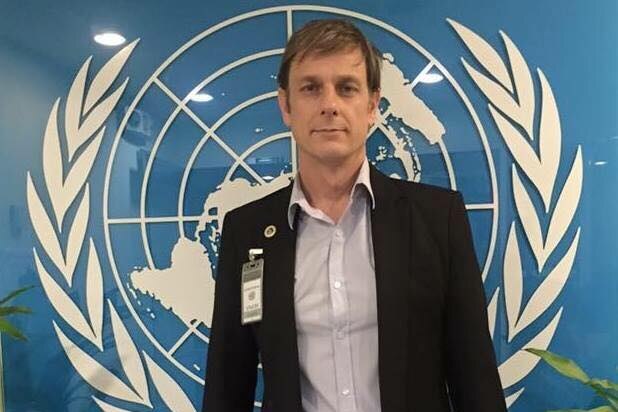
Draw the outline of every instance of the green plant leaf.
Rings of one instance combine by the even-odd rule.
[[[527,348],[526,351],[540,357],[549,365],[561,374],[572,379],[578,380],[583,383],[587,383],[590,379],[586,373],[573,361],[567,358],[555,354],[549,351]]]
[[[618,411],[618,410],[609,406],[603,406],[587,411],[590,412],[614,412]]]
[[[22,306],[10,306],[6,307],[0,307],[0,317],[16,314],[31,314],[32,312],[29,308]]]
[[[617,412],[618,410],[618,409],[610,407],[611,406],[602,406],[597,408],[596,408],[589,411],[590,412]]]
[[[556,410],[546,411],[549,412],[615,412],[616,410],[609,406],[603,406],[588,410],[580,409],[566,409]]]
[[[21,333],[17,328],[3,318],[0,318],[0,333],[6,333],[16,339],[23,340],[27,340],[26,336]]]
[[[615,388],[617,385],[607,380],[593,379],[586,383],[589,386],[595,391],[597,395],[605,399],[614,409],[614,410],[618,411],[618,393]]]
[[[589,381],[589,385],[593,385],[618,393],[618,384],[614,382],[610,381],[606,379],[600,379],[594,378]]]
[[[2,305],[7,302],[16,297],[22,293],[28,290],[33,288],[35,286],[27,286],[22,288],[21,288],[14,291],[2,299],[0,301],[0,305]]]
[[[618,412],[618,399],[617,401],[615,397],[608,397],[610,398],[606,398],[612,407],[614,411],[614,412]]]

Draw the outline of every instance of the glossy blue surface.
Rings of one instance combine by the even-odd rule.
[[[180,385],[195,407],[200,409],[207,345],[194,334],[171,356],[165,353],[187,329],[176,314],[145,294],[132,295],[128,286],[131,271],[148,266],[147,243],[156,269],[172,265],[172,250],[182,231],[214,257],[217,239],[208,239],[210,228],[195,237],[195,221],[144,224],[145,237],[137,224],[108,224],[107,237],[103,219],[105,206],[109,218],[140,218],[140,191],[151,155],[153,159],[144,202],[145,217],[178,217],[179,188],[193,151],[205,131],[184,112],[174,115],[178,105],[148,79],[183,45],[217,23],[244,13],[294,2],[126,2],[116,1],[80,3],[24,1],[0,4],[0,217],[0,297],[22,285],[38,285],[15,302],[32,307],[34,314],[13,319],[29,338],[26,344],[2,337],[6,411],[95,411],[92,395],[128,410],[142,411],[148,408],[107,396],[88,385],[69,363],[51,323],[55,321],[68,337],[126,382],[115,349],[107,303],[104,310],[103,353],[82,338],[56,313],[43,289],[32,258],[35,247],[47,268],[52,266],[32,228],[26,201],[26,176],[29,171],[37,187],[44,187],[41,144],[50,111],[58,96],[63,106],[74,78],[87,56],[93,56],[88,81],[120,48],[101,47],[92,40],[94,34],[109,28],[121,32],[128,40],[141,39],[113,87],[129,76],[128,86],[109,119],[98,156],[89,179],[91,193],[88,235],[96,243],[104,274],[105,297],[113,303],[140,351],[144,351]],[[412,38],[437,60],[463,90],[460,96],[452,83],[422,84],[414,91],[446,126],[445,142],[458,186],[469,205],[498,200],[500,210],[473,210],[469,214],[479,261],[488,265],[486,285],[488,301],[498,286],[503,292],[502,265],[510,223],[516,220],[524,267],[524,303],[548,275],[548,270],[537,272],[514,205],[511,175],[513,159],[488,111],[487,101],[461,64],[461,59],[480,67],[446,19],[458,21],[488,41],[503,57],[507,54],[498,30],[504,31],[521,51],[533,74],[538,103],[540,86],[536,69],[540,67],[550,83],[559,109],[562,134],[562,154],[557,176],[558,187],[564,183],[579,146],[583,155],[583,187],[578,209],[563,239],[548,260],[547,268],[555,266],[581,227],[579,245],[571,273],[560,295],[530,328],[508,343],[504,298],[499,300],[495,345],[499,363],[518,351],[563,308],[562,316],[549,349],[574,359],[593,376],[617,380],[618,350],[618,264],[616,243],[618,186],[618,47],[618,4],[612,0],[559,2],[555,0],[513,2],[481,0],[428,2],[374,1],[311,3],[350,10],[386,23]],[[163,69],[159,78],[181,99],[210,74],[246,55],[284,47],[287,32],[285,9],[242,20],[196,43]],[[252,146],[268,136],[286,132],[272,97],[239,112],[223,123],[216,133],[237,153],[247,152],[247,160],[262,177],[292,171],[289,141],[283,138],[258,148]],[[206,103],[187,103],[205,124],[212,125],[228,111],[249,98],[275,90],[278,53],[241,66],[213,80],[203,89],[216,98]],[[506,390],[506,396],[526,388],[510,410],[520,412],[565,408],[591,408],[599,404],[591,392],[539,365],[519,383]],[[198,153],[188,175],[181,212],[185,216],[200,216],[209,194],[217,191],[235,160],[210,139]],[[400,37],[368,21],[354,20],[383,51],[393,53],[397,65],[411,77],[430,60]],[[417,131],[408,129],[422,168],[421,181],[448,187],[452,184],[443,154]],[[78,261],[72,297],[85,312],[86,261],[84,256]],[[492,192],[492,175],[479,131],[461,97],[466,95],[484,130],[495,170],[496,192]],[[382,131],[369,140],[368,156],[375,159],[383,146],[390,156],[394,153]],[[328,15],[314,10],[292,12],[294,28],[308,20]],[[402,163],[389,156],[378,167],[405,178]],[[150,381],[151,400],[156,411],[166,407]],[[169,117],[173,119],[154,155],[154,143]],[[254,179],[240,167],[231,178]],[[535,210],[542,211],[540,196],[531,190]],[[490,247],[493,227],[496,233],[493,254]],[[395,119],[391,125],[398,130],[406,127]],[[202,324],[197,328],[206,336],[209,329]],[[549,218],[541,217],[545,231]],[[127,127],[121,126],[128,110]],[[66,218],[75,216],[74,206]],[[144,96],[135,101],[143,87]],[[51,205],[43,195],[45,208]]]

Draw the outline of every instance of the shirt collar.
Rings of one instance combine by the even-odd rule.
[[[288,222],[291,229],[294,230],[294,224],[295,216],[299,207],[303,207],[303,205],[308,205],[308,202],[302,189],[300,183],[300,179],[294,178],[292,191],[288,208]],[[371,187],[369,163],[367,158],[365,158],[351,192],[351,197],[354,193],[357,186],[364,186],[371,200],[372,209],[375,209],[375,198]]]

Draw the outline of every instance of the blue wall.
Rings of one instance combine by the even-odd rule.
[[[15,302],[33,308],[33,315],[11,318],[30,340],[21,343],[2,336],[6,411],[95,411],[93,396],[115,406],[137,411],[162,408],[166,400],[178,408],[184,396],[167,392],[155,383],[170,378],[196,409],[200,408],[209,321],[194,323],[180,312],[178,302],[158,291],[149,296],[131,275],[137,273],[182,276],[177,268],[183,258],[195,265],[195,277],[178,278],[180,284],[215,272],[218,219],[206,219],[205,206],[222,209],[242,202],[229,182],[245,180],[248,192],[255,191],[256,180],[243,166],[227,176],[235,160],[211,138],[191,156],[206,131],[153,81],[153,73],[181,100],[206,77],[246,56],[268,50],[275,51],[216,77],[202,90],[215,98],[207,103],[188,101],[189,110],[211,127],[227,112],[252,97],[275,91],[278,60],[288,32],[288,12],[293,29],[313,18],[344,15],[356,22],[410,80],[432,62],[430,72],[444,77],[438,84],[420,83],[413,90],[445,126],[442,149],[428,140],[423,128],[414,128],[414,119],[388,118],[368,143],[368,157],[386,172],[413,179],[402,158],[394,153],[392,138],[406,141],[407,158],[420,167],[419,180],[461,190],[469,207],[477,254],[485,269],[488,304],[497,291],[494,343],[499,363],[505,363],[555,320],[558,324],[546,343],[549,349],[574,359],[591,375],[615,380],[618,361],[618,283],[615,238],[618,222],[615,213],[618,146],[618,51],[616,47],[618,6],[614,0],[497,2],[484,0],[425,2],[427,1],[315,2],[311,6],[292,8],[288,2],[127,2],[115,1],[83,3],[26,1],[0,5],[0,194],[0,297],[20,286],[37,285]],[[89,196],[88,222],[70,286],[53,259],[52,247],[35,234],[27,201],[27,176],[29,172],[46,214],[54,219],[52,198],[59,196],[46,179],[63,164],[65,174],[97,139],[86,140],[73,159],[68,158],[66,97],[83,62],[92,56],[84,94],[103,65],[125,46],[105,47],[93,42],[93,35],[108,28],[122,33],[130,42],[139,39],[103,100],[130,78],[124,91],[103,123],[106,127],[87,179],[90,191],[78,190],[75,203],[68,207],[64,225],[50,236],[59,238],[62,252],[74,246],[68,239],[73,222],[86,222],[78,210],[84,196]],[[508,69],[512,66],[500,30],[509,36],[529,66],[535,93],[532,138],[523,142],[538,154],[543,143],[553,151],[560,146],[555,180],[545,168],[540,179],[530,178],[531,163],[519,163],[488,110],[489,100],[462,64],[462,58],[486,76],[491,76],[447,19],[461,23],[494,48]],[[274,176],[295,171],[288,135],[257,148],[252,145],[286,130],[279,118],[274,99],[268,97],[231,116],[215,133],[260,176]],[[540,363],[504,390],[515,412],[577,407],[590,409],[600,403],[592,393]],[[135,345],[149,390],[150,406],[127,400],[109,387],[92,388],[96,379],[86,373],[89,358],[140,394],[139,378],[124,372],[118,349],[119,330],[111,326],[116,312]],[[567,216],[565,226],[541,270],[526,231],[531,219],[514,200],[513,164],[546,239],[553,215]],[[545,291],[536,295],[543,310],[533,313],[530,325],[509,342],[508,333],[518,289],[513,279],[522,279],[520,315],[539,289],[559,285],[558,292]],[[57,98],[60,151],[56,166],[43,167],[43,142],[49,115]],[[553,92],[561,132],[550,145],[551,133],[544,133],[540,119],[553,102],[541,95],[540,68]],[[78,330],[76,318],[66,314],[67,303],[49,292],[58,284],[59,294],[72,300],[93,330]],[[582,179],[569,186],[581,196],[560,198],[581,148]],[[561,263],[578,235],[574,260],[564,278],[544,282]],[[523,274],[518,278],[514,260],[504,263],[513,222]],[[103,285],[97,290],[96,274],[88,278],[89,237],[96,246]],[[63,335],[85,353],[75,368],[60,344]],[[547,212],[537,187],[549,181],[554,185]],[[254,12],[212,34],[204,32],[215,25],[248,12]],[[50,276],[47,286],[35,264],[34,249]],[[511,373],[531,360],[525,356],[508,366]],[[380,110],[392,109],[393,100],[386,95]],[[184,192],[179,192],[185,171],[188,177]],[[230,194],[222,204],[216,193]],[[198,287],[208,288],[204,276]],[[572,203],[574,215],[564,211]],[[488,53],[477,56],[488,63]],[[181,51],[193,39],[196,43]]]

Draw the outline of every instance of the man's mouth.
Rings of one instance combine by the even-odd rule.
[[[317,129],[313,129],[313,132],[320,133],[327,133],[342,132],[346,130],[343,128],[319,128]]]

